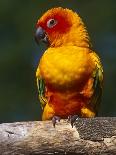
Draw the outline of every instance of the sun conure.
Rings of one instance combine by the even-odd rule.
[[[37,42],[42,41],[47,44],[47,50],[43,54],[38,65],[36,73],[37,83],[39,95],[40,102],[42,106],[43,111],[42,120],[47,120],[51,119],[56,116],[62,118],[66,118],[69,116],[77,115],[81,117],[93,117],[97,115],[102,93],[103,71],[102,65],[99,57],[93,49],[90,42],[89,36],[86,29],[84,24],[78,14],[71,10],[59,7],[57,8],[53,8],[47,11],[37,22],[36,27],[35,38]]]

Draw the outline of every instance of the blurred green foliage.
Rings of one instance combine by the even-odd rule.
[[[65,1],[61,0],[24,0],[26,1],[20,0],[1,0],[0,3],[0,122],[24,121],[25,120],[37,120],[41,119],[41,110],[38,99],[37,94],[36,82],[35,75],[36,68],[41,55],[44,50],[44,46],[37,46],[34,40],[34,34],[35,24],[38,18],[47,10],[53,7],[61,6],[65,8],[66,7],[72,9],[80,14],[87,28],[90,35],[93,46],[100,56],[104,67],[104,74],[105,78],[104,83],[104,90],[102,103],[101,107],[100,112],[102,116],[116,116],[116,100],[115,96],[116,92],[115,88],[116,74],[116,19],[115,21],[116,15],[116,1],[114,0],[80,0],[82,1],[74,0],[69,0]]]

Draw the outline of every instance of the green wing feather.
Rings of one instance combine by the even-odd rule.
[[[103,69],[102,65],[100,61],[100,59],[95,52],[93,55],[95,59],[94,59],[96,64],[96,68],[93,73],[93,77],[94,81],[93,84],[93,88],[94,92],[90,101],[90,104],[93,108],[97,116],[98,114],[98,112],[99,106],[101,102],[102,95],[103,85]]]
[[[41,77],[37,77],[37,85],[38,89],[39,99],[41,104],[42,110],[44,108],[47,102],[47,100],[45,96],[45,85],[44,81]]]

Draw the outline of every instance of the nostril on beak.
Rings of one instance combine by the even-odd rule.
[[[41,40],[43,42],[49,44],[48,38],[46,32],[45,34],[45,30],[41,27],[38,27],[35,33],[35,40],[37,43],[38,45]]]

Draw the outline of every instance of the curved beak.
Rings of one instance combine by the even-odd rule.
[[[42,27],[38,27],[35,33],[35,40],[37,43],[38,45],[40,42],[41,41],[47,44],[48,46],[49,42],[48,37],[45,31]]]

